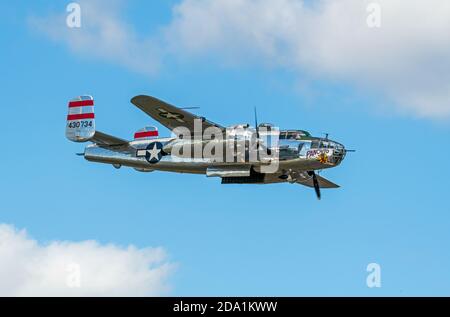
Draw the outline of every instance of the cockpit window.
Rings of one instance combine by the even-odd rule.
[[[302,137],[301,136],[298,132],[286,131],[288,132],[283,132],[281,133],[279,138],[282,139],[294,140],[298,140]]]
[[[336,147],[336,144],[334,142],[330,141],[320,141],[319,146],[321,148],[327,148],[332,149]]]
[[[307,132],[302,130],[291,130],[289,131],[282,131],[279,136],[279,139],[299,140],[301,140],[302,137],[306,137],[311,135]]]
[[[302,144],[301,142],[298,146],[298,153],[300,153],[304,145],[303,141]]]
[[[319,142],[317,141],[312,141],[311,144],[311,149],[315,149],[319,147]]]

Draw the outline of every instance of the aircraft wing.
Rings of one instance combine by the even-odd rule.
[[[187,127],[193,134],[194,128],[194,120],[198,119],[202,120],[202,131],[209,127],[215,127],[225,131],[225,128],[206,119],[198,116],[153,97],[144,95],[132,97],[131,102],[137,107],[169,129],[172,130],[178,127]]]
[[[320,188],[339,188],[340,186],[324,178],[319,175],[316,176],[319,183]],[[305,186],[314,188],[314,186],[312,178],[305,181],[297,181],[297,183]]]

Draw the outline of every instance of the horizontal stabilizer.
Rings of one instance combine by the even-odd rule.
[[[76,142],[85,142],[90,141],[102,146],[123,146],[128,144],[128,141],[115,137],[95,130],[95,125],[94,102],[93,96],[85,95],[71,99],[68,105],[68,111],[66,129],[66,137],[70,140]]]
[[[128,141],[109,135],[99,131],[95,131],[95,133],[93,137],[89,140],[97,144],[107,146],[120,146],[128,144]]]

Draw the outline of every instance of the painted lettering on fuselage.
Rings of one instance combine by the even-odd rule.
[[[332,154],[332,150],[328,149],[316,149],[312,150],[308,150],[306,154],[306,158],[315,158],[321,155],[330,155]]]

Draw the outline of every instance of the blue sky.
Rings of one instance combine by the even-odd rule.
[[[66,1],[22,2],[0,5],[4,16],[0,25],[3,109],[1,132],[3,138],[0,222],[24,229],[42,245],[55,241],[75,241],[94,240],[101,244],[134,245],[138,248],[161,247],[168,253],[166,260],[177,266],[168,277],[169,295],[356,295],[369,296],[392,295],[450,295],[450,256],[448,252],[450,216],[447,198],[449,169],[447,165],[449,128],[446,107],[439,115],[426,116],[422,110],[401,103],[386,90],[370,88],[370,84],[359,85],[357,77],[313,71],[308,68],[276,63],[265,55],[262,62],[239,61],[236,52],[224,57],[215,50],[206,49],[200,54],[168,53],[163,49],[158,70],[151,74],[138,72],[117,59],[73,50],[60,38],[53,39],[35,28],[30,20],[65,14]],[[180,106],[201,106],[197,112],[216,122],[226,125],[253,121],[253,106],[257,107],[260,121],[272,122],[281,127],[305,129],[316,135],[326,132],[334,139],[357,151],[348,155],[342,165],[321,174],[342,186],[337,190],[326,190],[319,202],[310,188],[287,184],[257,186],[221,185],[219,180],[202,176],[165,173],[139,173],[131,169],[116,170],[110,166],[89,163],[74,154],[83,150],[83,145],[69,142],[64,136],[67,100],[85,93],[95,96],[97,129],[130,140],[135,130],[155,122],[128,102],[136,94],[149,94]],[[118,15],[141,38],[158,35],[161,27],[170,24],[173,19],[172,7],[180,1],[151,2],[135,1],[122,7]],[[382,272],[382,288],[367,288],[366,267],[371,262],[380,263]],[[157,124],[162,135],[170,132]]]

